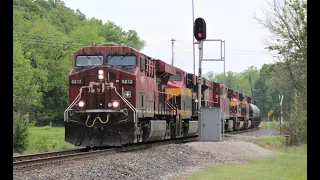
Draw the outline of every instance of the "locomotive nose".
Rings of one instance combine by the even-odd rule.
[[[86,104],[84,108],[87,109],[106,109],[119,110],[120,106],[120,102],[117,97],[117,96],[114,92],[113,93],[114,89],[110,88],[110,82],[114,88],[118,90],[119,88],[119,83],[118,76],[115,70],[108,67],[98,67],[93,69],[88,73],[86,75],[87,79],[87,83],[89,87],[89,88],[86,93],[86,98],[84,99],[85,103]]]

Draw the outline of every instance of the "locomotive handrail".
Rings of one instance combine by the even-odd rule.
[[[168,106],[172,108],[172,110],[177,110],[176,107],[174,107],[169,101],[165,101],[167,102],[167,105],[170,105]]]
[[[82,89],[87,87],[88,86],[83,86],[80,88],[80,92],[79,93],[74,100],[68,107],[64,112],[64,121],[67,122],[68,122],[68,113],[67,115],[68,112],[77,102],[78,101],[80,100],[82,92]]]
[[[170,108],[171,106],[172,110],[174,110],[177,115],[180,115],[180,113],[179,113],[177,108],[174,106],[168,101],[165,102],[167,102],[167,106],[168,104]]]
[[[166,94],[174,96],[177,96],[174,94],[168,93],[166,92],[156,91],[154,91],[159,93],[162,94]]]
[[[214,96],[217,98],[217,101],[212,101],[204,100],[200,100],[203,102],[208,101],[206,102],[215,103],[219,103],[218,97],[221,97],[218,95]]]
[[[114,88],[116,93],[129,107],[134,113],[134,121],[135,125],[137,122],[136,121],[136,117],[137,111],[131,103],[124,98],[117,92],[116,87],[113,86],[112,88]]]
[[[166,104],[170,106],[168,107],[170,107],[174,110],[176,110],[176,109],[169,101],[165,101],[168,103]]]
[[[167,93],[168,92],[155,91],[156,92],[160,94],[170,95],[174,97],[175,99],[176,102],[176,95],[175,94]],[[168,99],[167,101],[166,99],[166,103],[170,103],[169,105],[175,110],[176,110],[176,107],[171,104]]]
[[[122,95],[119,95],[121,94],[116,91],[116,87],[114,87],[116,92],[118,96],[120,96],[121,99],[133,110],[137,111],[133,105],[127,100],[125,98],[124,99]]]
[[[172,110],[175,110],[178,115],[179,113],[176,107],[169,102],[169,100],[167,100],[165,101],[168,106],[172,108]],[[154,91],[160,94],[170,95],[176,98],[176,95],[175,94],[167,93],[168,92]]]

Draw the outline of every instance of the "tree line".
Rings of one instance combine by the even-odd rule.
[[[287,119],[289,116],[290,108],[290,101],[286,101],[291,97],[291,92],[286,90],[282,89],[283,87],[277,79],[279,74],[275,71],[278,64],[264,64],[259,70],[256,66],[251,66],[242,72],[234,72],[230,71],[226,72],[225,78],[223,73],[209,72],[203,75],[210,80],[224,84],[228,87],[234,89],[247,95],[252,97],[254,103],[259,107],[262,119],[263,120],[267,120],[268,116],[267,117],[268,112],[273,111],[272,115],[270,116],[270,120],[279,121],[280,117],[280,104],[279,95],[285,95],[283,103],[284,118]]]
[[[64,2],[60,0],[13,0],[13,95],[14,143],[15,149],[20,149],[24,147],[23,142],[19,144],[19,140],[28,135],[25,127],[32,125],[47,125],[49,121],[58,121],[63,122],[63,113],[67,106],[68,102],[68,75],[71,69],[73,52],[84,46],[109,42],[122,43],[140,50],[147,44],[140,38],[135,30],[125,30],[110,20],[105,23],[101,20],[94,18],[89,19],[79,10],[73,10],[65,6]]]
[[[305,143],[307,139],[307,4],[306,0],[270,0],[264,13],[265,17],[253,17],[272,34],[265,40],[266,48],[270,51],[276,53],[275,59],[275,63],[263,65],[260,70],[252,66],[243,72],[239,73],[235,73],[230,71],[226,73],[225,84],[230,87],[246,94],[251,95],[261,111],[262,118],[266,119],[269,111],[273,110],[272,117],[278,120],[280,116],[280,104],[279,95],[284,95],[283,106],[283,117],[287,124],[283,126],[284,132],[290,135],[290,143],[294,145],[301,143]],[[223,74],[216,74],[209,72],[205,77],[218,82],[223,82]]]

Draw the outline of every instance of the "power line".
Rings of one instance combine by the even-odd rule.
[[[40,34],[30,33],[29,32],[17,31],[16,30],[12,32],[17,35],[27,35],[39,37],[52,38],[56,38],[60,36],[61,36],[61,34],[57,34],[56,36]],[[75,37],[65,36],[65,38],[73,39],[78,40],[85,40],[80,38]]]
[[[14,31],[14,35],[27,35],[34,36],[42,38],[57,38],[58,36],[47,35],[41,34],[37,34],[26,32],[18,31]],[[228,52],[237,53],[268,53],[267,51],[255,50],[245,50],[229,49]],[[83,41],[87,40],[85,39],[74,37],[70,37],[68,36],[64,38],[66,38],[70,41],[75,41],[72,43],[79,45],[84,45],[84,43],[77,43],[77,41],[80,42],[78,41],[85,40]],[[191,46],[191,42],[187,41],[179,40],[171,38],[173,39],[169,40],[174,47],[174,42],[178,42],[180,44],[190,44]],[[192,49],[190,48],[175,48],[176,50],[181,51],[192,51]],[[57,42],[59,41],[49,41],[57,43],[55,42],[59,43]],[[59,42],[60,43],[65,43],[63,42]],[[31,39],[34,40],[36,39]],[[43,41],[42,39],[41,41]],[[49,42],[48,40],[47,42]],[[67,43],[69,43],[68,41]],[[160,42],[159,44],[161,44]]]
[[[248,50],[234,49],[228,49],[228,52],[237,53],[271,53],[266,50],[265,51],[261,50],[247,49]],[[184,45],[189,45],[191,46],[192,44],[192,42],[181,40],[179,40],[175,39],[177,43],[181,44],[179,45],[186,44]],[[192,47],[186,47],[181,48],[177,47],[179,48],[175,48],[175,50],[182,51],[188,51],[192,52]]]
[[[230,49],[232,50],[228,50],[228,52],[235,53],[271,53],[267,51],[255,50],[244,50]],[[192,49],[190,48],[176,48],[176,50],[183,52],[189,51],[187,52],[192,52]]]
[[[39,42],[33,41],[27,41],[24,40],[20,41],[20,42],[28,44],[36,44],[40,45],[38,44],[47,45],[62,46],[70,46],[75,47],[79,48],[78,47],[83,45],[78,45],[70,43],[52,43],[37,41]]]
[[[91,44],[80,43],[77,39],[81,40],[78,38],[72,38],[66,37],[66,39],[59,41],[51,39],[57,37],[55,36],[42,35],[36,34],[26,33],[22,33],[20,34],[25,34],[37,36],[40,38],[51,37],[53,38],[48,39],[34,39],[36,38],[35,36],[33,40],[32,37],[27,38],[25,37],[21,37],[17,38],[23,43],[32,44],[42,44],[64,46],[74,46],[76,47],[89,45]],[[240,50],[232,49],[228,51],[231,54],[240,55],[247,55],[245,56],[252,55],[258,55],[258,53],[261,53],[272,54],[272,52],[252,50]],[[181,43],[181,41],[173,38],[169,41],[171,41],[172,47],[172,63],[170,64],[174,64],[174,63],[175,50],[178,50],[178,54],[180,52],[192,52],[192,48],[175,48],[174,46],[174,42],[178,42]],[[13,35],[17,35],[18,30],[17,32],[16,30]]]

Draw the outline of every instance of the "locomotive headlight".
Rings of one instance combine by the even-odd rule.
[[[84,102],[82,101],[81,101],[78,103],[79,107],[83,107],[84,106]]]
[[[103,75],[101,73],[98,77],[99,79],[103,79]]]
[[[99,75],[103,75],[104,71],[103,73],[103,70],[100,70],[98,71]]]
[[[114,101],[112,104],[112,106],[116,108],[117,107],[119,106],[119,102],[118,101]]]

